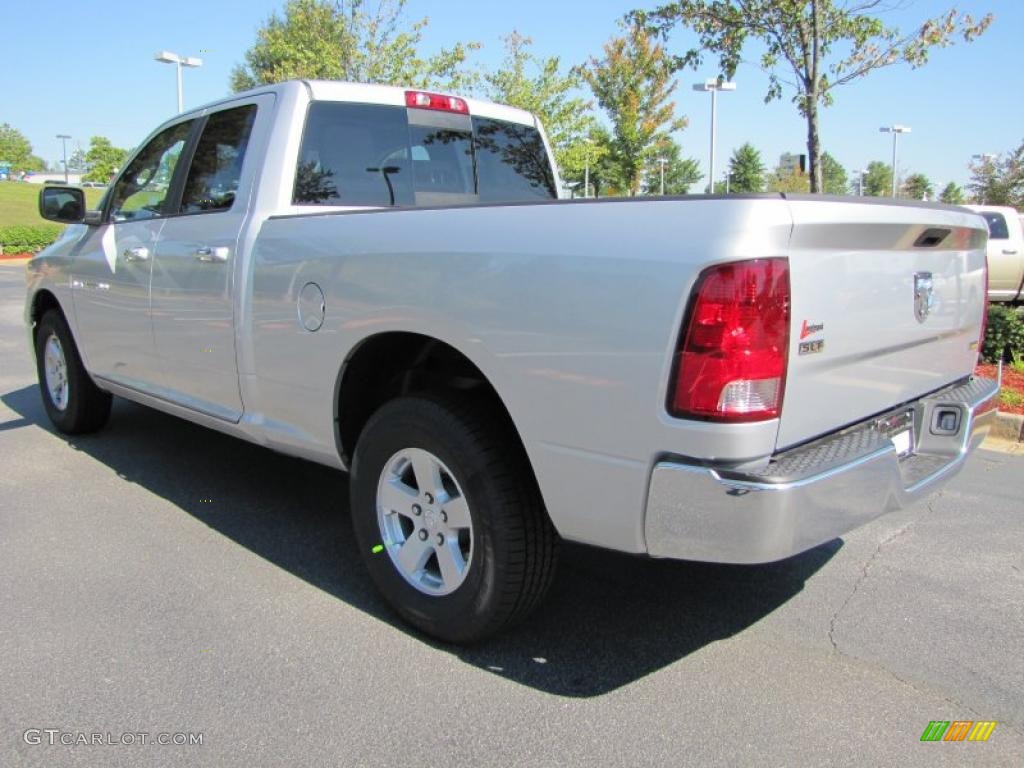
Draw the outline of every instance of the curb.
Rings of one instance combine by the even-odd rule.
[[[996,417],[990,429],[989,436],[1000,439],[1016,442],[1020,442],[1024,441],[1024,416],[999,412],[997,412]]]

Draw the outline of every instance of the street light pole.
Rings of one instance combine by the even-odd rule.
[[[856,176],[857,182],[857,196],[863,196],[863,188],[864,176],[866,172],[865,170],[856,170],[853,172]]]
[[[667,161],[665,157],[659,157],[657,160],[660,166],[660,192],[661,196],[665,196],[665,165]]]
[[[911,127],[902,125],[896,124],[891,126],[886,126],[880,127],[879,131],[885,133],[892,133],[893,138],[892,163],[892,196],[894,199],[897,195],[898,183],[897,172],[898,144],[897,140],[900,133],[911,133]]]
[[[710,78],[701,83],[693,84],[693,90],[706,92],[711,91],[711,121],[710,138],[709,179],[707,190],[710,195],[714,192],[715,159],[717,116],[717,92],[722,91],[736,91],[736,83],[728,82],[721,78]]]
[[[182,66],[196,68],[202,66],[202,59],[195,57],[184,57],[168,51],[159,51],[154,56],[155,60],[164,63],[170,63],[175,64],[176,68],[177,94],[177,105],[179,115],[183,110]]]
[[[58,134],[55,138],[61,139],[63,148],[63,160],[65,180],[65,184],[69,184],[69,179],[66,148],[66,141],[72,137],[70,135],[62,134]]]

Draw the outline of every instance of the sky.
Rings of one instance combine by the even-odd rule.
[[[118,146],[133,147],[176,110],[175,66],[153,61],[159,49],[204,59],[202,68],[183,70],[185,109],[227,95],[231,70],[254,40],[256,30],[285,0],[177,0],[173,3],[138,0],[84,0],[56,5],[32,0],[1,0],[0,5],[0,123],[9,123],[27,135],[36,153],[51,163],[61,158],[60,133],[70,134],[69,156],[77,144],[87,149],[89,137],[104,134]],[[948,181],[966,183],[971,154],[1008,152],[1024,141],[1024,100],[1019,75],[1020,47],[1024,42],[1024,3],[1019,0],[960,0],[956,7],[979,16],[990,10],[996,18],[987,33],[973,43],[934,51],[928,66],[915,70],[898,64],[835,91],[835,104],[821,112],[822,145],[850,171],[864,168],[870,160],[891,161],[892,138],[878,127],[895,123],[911,126],[912,134],[900,136],[900,173],[923,172],[940,188]],[[483,69],[496,67],[503,57],[501,38],[514,29],[532,38],[538,55],[560,57],[565,68],[600,54],[602,44],[617,31],[616,23],[628,10],[657,6],[643,0],[520,0],[514,3],[482,3],[478,0],[408,0],[408,19],[429,18],[421,50],[428,54],[461,41],[483,44],[472,60]],[[724,171],[724,158],[745,141],[760,150],[768,168],[774,168],[782,152],[806,153],[806,126],[788,97],[766,105],[767,76],[753,64],[742,64],[734,77],[738,90],[719,96],[717,176]],[[686,155],[696,157],[706,170],[709,149],[710,97],[692,90],[692,84],[718,74],[715,57],[709,55],[699,70],[679,72],[675,97],[677,113],[689,119],[688,127],[676,135]],[[916,0],[884,14],[884,21],[908,30],[951,7],[955,0]],[[683,29],[670,38],[669,51],[682,52],[693,45],[695,38]],[[756,47],[746,57],[757,61]]]

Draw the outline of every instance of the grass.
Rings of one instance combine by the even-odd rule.
[[[1010,364],[1010,368],[1017,373],[1024,374],[1024,360],[1016,360]]]
[[[38,214],[38,195],[42,185],[22,182],[2,181],[0,185],[0,227],[15,225],[36,225],[45,222]],[[84,188],[87,206],[91,208],[97,207],[100,199],[105,190],[96,188]]]

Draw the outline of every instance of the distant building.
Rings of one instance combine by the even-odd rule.
[[[33,172],[26,176],[24,180],[31,183],[42,184],[47,181],[64,183],[65,177],[63,172]],[[73,171],[68,173],[68,184],[81,184],[83,173]]]
[[[791,174],[796,171],[803,173],[807,172],[806,154],[784,153],[780,155],[779,164],[779,169],[786,174]]]

